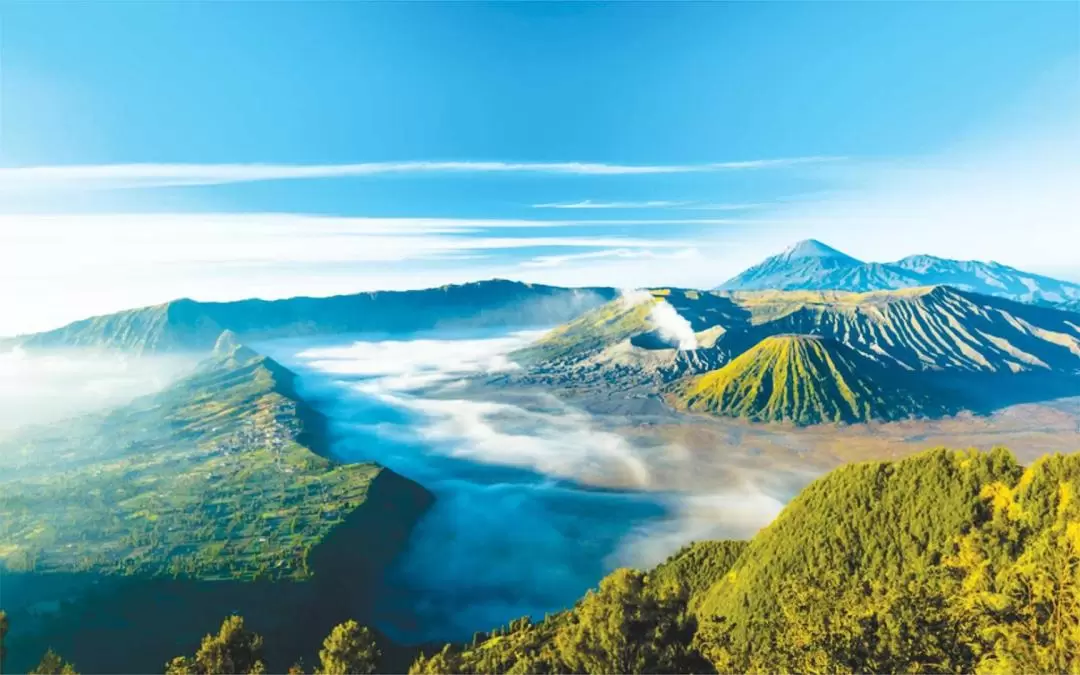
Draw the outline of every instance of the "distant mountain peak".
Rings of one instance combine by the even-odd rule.
[[[815,239],[807,239],[796,243],[778,254],[770,257],[721,285],[720,290],[789,290],[820,286],[822,278],[842,277],[864,266],[862,262]],[[875,286],[866,286],[848,290],[872,290]],[[835,281],[824,285],[836,285]]]
[[[831,247],[816,239],[808,239],[797,242],[788,248],[779,256],[787,260],[791,260],[805,258],[836,258],[858,262],[857,260],[846,254]]]
[[[1080,303],[1080,285],[1022,271],[997,262],[984,262],[976,260],[957,260],[925,254],[910,255],[894,262],[862,262],[814,239],[806,239],[753,266],[719,286],[717,290],[740,291],[783,290],[843,291],[858,293],[928,286],[947,285],[966,291],[1001,297],[1023,302],[1057,305],[1068,308]]]

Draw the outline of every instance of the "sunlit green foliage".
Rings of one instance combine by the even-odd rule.
[[[952,550],[952,539],[980,521],[988,508],[980,495],[985,485],[997,480],[1014,481],[1022,470],[1006,450],[987,453],[937,449],[898,461],[864,462],[841,467],[807,486],[768,527],[757,533],[729,575],[707,592],[701,611],[707,614],[721,614],[739,623],[751,615],[771,614],[776,605],[775,591],[784,581],[802,577],[812,582],[827,573],[866,574],[868,579],[898,580],[906,574],[920,572]]]
[[[888,672],[993,673],[1080,673],[1080,455],[1046,457],[1024,471],[1005,449],[988,453],[935,450],[898,462],[874,462],[843,467],[811,485],[747,545],[718,541],[690,546],[649,574],[618,569],[572,609],[534,625],[524,620],[463,647],[450,646],[414,664],[413,673],[651,672],[840,673]]]
[[[698,671],[704,665],[690,644],[696,630],[696,621],[687,611],[688,594],[683,586],[651,583],[647,576],[634,570],[620,569],[605,578],[596,592],[591,592],[574,608],[567,626],[555,634],[555,644],[562,660],[571,672],[596,673],[673,673]]]
[[[194,657],[178,657],[166,664],[165,675],[211,675],[256,674],[265,672],[265,665],[262,660],[263,637],[244,628],[244,618],[237,616],[233,616],[226,618],[216,635],[206,635]]]
[[[900,461],[862,463],[840,468],[807,487],[776,520],[747,543],[722,541],[691,544],[649,573],[617,569],[573,607],[536,623],[525,617],[462,645],[448,645],[416,660],[410,673],[905,673],[1080,673],[1080,454],[1046,456],[1024,470],[1005,449],[984,452],[935,449]],[[244,629],[242,618],[230,617],[216,636],[207,636],[194,657],[180,657],[167,664],[167,675],[262,671],[261,638]],[[374,672],[380,654],[368,630],[351,621],[337,626],[322,644],[319,673]],[[65,672],[63,661],[53,655],[45,672]]]
[[[760,533],[722,582],[709,591],[700,611],[704,622],[696,643],[719,669],[752,672],[802,671],[847,672],[1078,672],[1080,647],[1080,512],[1072,498],[1080,484],[1080,455],[1046,457],[1022,472],[1006,451],[998,450],[988,454],[933,451],[904,461],[849,466],[808,487],[771,526]]]
[[[573,609],[549,617],[535,625],[525,617],[488,635],[478,635],[470,645],[459,648],[448,645],[428,658],[421,656],[409,671],[413,673],[553,673],[570,672],[591,673],[699,672],[709,666],[693,648],[691,642],[696,630],[696,619],[688,612],[688,590],[669,576],[656,577],[628,569],[619,569],[604,579],[597,590],[589,592]]]
[[[316,672],[320,675],[365,675],[376,672],[381,657],[381,653],[370,630],[361,626],[355,621],[350,620],[335,627],[325,640],[319,653],[320,665]]]
[[[29,671],[29,675],[77,675],[77,672],[72,664],[64,661],[64,659],[51,649],[48,649],[37,666]]]
[[[703,592],[722,579],[745,549],[748,542],[733,540],[692,542],[670,557],[649,573],[650,583],[671,586],[678,585],[684,587],[688,593],[693,607],[693,602],[701,599]]]

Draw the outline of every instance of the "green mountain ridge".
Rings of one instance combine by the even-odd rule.
[[[2,442],[0,492],[0,560],[9,570],[67,572],[94,570],[125,574],[182,576],[193,578],[304,578],[310,574],[307,555],[332,531],[361,510],[385,510],[389,505],[369,502],[370,488],[392,472],[375,464],[339,464],[327,455],[325,418],[300,398],[295,389],[295,373],[225,335],[218,341],[216,351],[191,374],[158,393],[103,415],[92,415],[25,432]],[[413,505],[411,518],[418,517],[432,498],[423,488],[400,479],[399,498]]]
[[[768,337],[721,368],[677,383],[667,398],[675,408],[748,419],[759,422],[792,422],[801,425],[835,422],[851,423],[943,415],[955,410],[929,391],[921,390],[912,378],[902,381],[903,373],[895,373],[836,341],[806,335],[783,335]]]
[[[370,621],[381,578],[435,498],[419,484],[374,463],[341,464],[329,455],[326,419],[297,394],[295,373],[224,332],[194,372],[156,393],[110,411],[25,430],[0,442],[0,562],[4,608],[19,629],[7,639],[14,657],[4,668],[25,673],[46,648],[56,648],[76,661],[83,672],[159,672],[164,661],[198,643],[208,623],[237,612],[252,616],[268,639],[267,660],[282,670],[333,626],[351,617]],[[125,644],[125,649],[101,649],[103,644]]]
[[[600,288],[574,289],[497,280],[412,291],[379,291],[320,298],[298,297],[279,300],[250,299],[232,302],[206,302],[184,299],[77,321],[58,329],[8,339],[2,344],[30,349],[66,348],[70,347],[115,349],[139,353],[198,352],[210,350],[223,330],[230,330],[243,340],[250,340],[360,332],[403,333],[440,328],[462,329],[510,325],[549,325],[567,320],[615,296],[614,289]]]

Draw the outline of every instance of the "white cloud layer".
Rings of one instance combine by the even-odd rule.
[[[0,168],[0,189],[23,189],[69,187],[88,189],[106,189],[214,185],[266,181],[364,177],[395,174],[525,173],[594,176],[625,175],[681,174],[777,168],[834,161],[834,157],[813,156],[692,164],[660,165],[638,165],[580,162],[422,161],[308,165],[288,164],[165,164],[147,163],[125,164],[36,166]]]
[[[584,200],[575,202],[561,202],[534,204],[532,208],[561,209],[638,209],[661,208],[670,208],[687,205],[691,202],[684,201],[668,201],[662,200],[640,201],[612,201],[606,202],[602,201]]]
[[[552,396],[512,390],[500,391],[496,402],[464,395],[460,377],[512,368],[506,353],[538,337],[538,333],[451,336],[434,332],[411,340],[280,340],[257,346],[301,373],[303,391],[332,419],[335,451],[346,460],[375,460],[433,490],[437,501],[413,534],[409,548],[390,573],[393,596],[383,599],[396,616],[411,614],[402,626],[379,626],[413,640],[462,639],[481,626],[499,625],[525,614],[539,615],[569,605],[615,565],[653,566],[692,539],[747,537],[774,517],[783,506],[763,478],[784,472],[770,469],[720,481],[691,485],[671,472],[692,476],[715,460],[709,453],[689,453],[675,445],[644,443],[635,435],[614,431],[606,418],[594,418]],[[496,568],[487,563],[495,558],[505,562]]]
[[[737,211],[761,208],[765,204],[753,203],[706,203],[682,200],[612,201],[596,201],[587,199],[573,202],[556,202],[533,204],[531,208],[548,209],[582,210],[591,209],[675,209],[713,211]]]
[[[646,248],[625,248],[605,249],[581,253],[559,255],[539,256],[521,263],[522,268],[555,268],[582,261],[603,259],[642,260],[685,260],[697,257],[700,252],[694,248],[686,248],[660,253]]]

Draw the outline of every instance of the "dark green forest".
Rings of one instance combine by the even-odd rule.
[[[596,673],[789,672],[1080,673],[1080,454],[1045,456],[1025,470],[1005,448],[988,452],[936,449],[899,461],[858,463],[841,468],[813,482],[750,542],[714,541],[691,544],[651,571],[616,569],[572,608],[535,622],[526,617],[462,643],[423,649],[411,666],[410,673]],[[167,674],[265,672],[262,637],[246,630],[241,617],[228,617],[217,634],[207,635],[193,656],[179,656],[163,666]],[[386,672],[376,636],[353,621],[336,626],[322,646],[314,673]],[[73,666],[50,652],[36,672],[74,672]],[[306,671],[300,662],[289,672]]]

